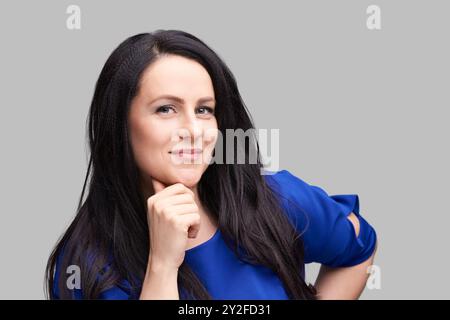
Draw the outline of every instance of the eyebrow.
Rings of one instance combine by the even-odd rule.
[[[165,94],[167,95],[162,95],[152,100],[150,103],[151,104],[158,100],[163,99],[167,99],[175,101],[179,103],[184,104],[185,100],[181,98],[173,95],[171,95]],[[217,101],[212,97],[205,97],[198,99],[197,103],[201,103],[211,101],[215,103]]]

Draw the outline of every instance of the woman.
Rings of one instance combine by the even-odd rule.
[[[263,174],[258,145],[248,144],[244,151],[246,160],[252,152],[258,155],[256,163],[210,163],[214,156],[227,150],[240,151],[226,140],[221,146],[218,139],[228,129],[250,130],[254,127],[239,92],[233,75],[221,59],[203,42],[191,34],[175,30],[159,31],[132,36],[119,45],[107,60],[98,79],[89,115],[90,160],[75,219],[53,250],[47,265],[46,280],[48,293],[51,299],[294,299],[358,298],[367,279],[366,268],[372,261],[376,246],[376,232],[359,213],[358,195],[328,196],[322,188],[310,185],[285,170]],[[322,268],[315,287],[304,280],[304,263],[321,262]],[[71,270],[80,270],[80,286],[73,281]],[[91,173],[87,197],[82,199]]]

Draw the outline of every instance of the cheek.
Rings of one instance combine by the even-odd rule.
[[[157,167],[161,165],[162,155],[168,147],[168,143],[170,140],[170,135],[167,127],[159,126],[155,123],[141,121],[133,123],[130,129],[131,143],[133,151],[138,167],[145,171],[152,170],[152,167]]]
[[[205,145],[209,148],[213,148],[217,141],[218,133],[218,129],[217,122],[215,121],[208,124],[208,125],[204,127],[204,132],[203,141]]]

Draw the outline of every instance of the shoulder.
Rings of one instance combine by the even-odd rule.
[[[271,188],[281,199],[284,205],[290,206],[295,205],[300,206],[311,213],[320,213],[324,211],[342,211],[348,214],[348,209],[353,209],[359,213],[359,198],[357,194],[341,194],[329,195],[327,191],[320,186],[312,184],[293,174],[287,170],[283,170],[275,172],[268,172],[268,174],[264,174],[266,182]]]
[[[298,190],[307,190],[308,184],[300,178],[294,175],[288,170],[281,170],[279,171],[263,171],[263,173],[265,180],[269,185],[273,189],[278,192],[288,195],[297,195]]]
[[[316,205],[315,200],[318,196],[322,196],[326,195],[325,191],[320,187],[311,185],[299,177],[286,170],[281,170],[279,171],[264,171],[264,177],[266,182],[272,190],[281,201],[282,204],[285,209],[289,209],[293,206],[300,206],[304,209],[312,210]]]

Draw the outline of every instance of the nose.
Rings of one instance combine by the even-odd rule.
[[[181,119],[180,126],[178,132],[178,139],[182,141],[187,145],[194,146],[198,147],[200,144],[203,131],[200,121],[197,118],[194,111],[190,111],[185,113]]]

